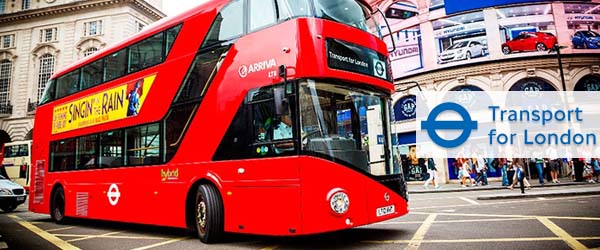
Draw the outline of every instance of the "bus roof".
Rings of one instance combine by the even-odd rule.
[[[99,51],[87,57],[81,59],[57,71],[50,79],[54,79],[94,61],[116,52],[121,49],[133,44],[144,39],[149,36],[167,28],[182,22],[187,19],[195,15],[216,10],[221,8],[231,0],[210,0],[188,10],[175,16],[167,17],[149,25],[143,30],[120,42],[102,49]]]

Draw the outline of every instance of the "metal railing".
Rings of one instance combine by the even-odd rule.
[[[27,112],[32,112],[36,110],[38,105],[37,102],[31,102],[31,99],[28,99]]]

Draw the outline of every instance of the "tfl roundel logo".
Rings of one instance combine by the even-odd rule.
[[[453,148],[462,145],[469,137],[472,131],[477,129],[478,125],[476,121],[471,120],[471,117],[466,109],[460,105],[455,103],[447,102],[439,105],[431,111],[426,121],[421,121],[421,129],[426,130],[429,136],[434,143],[442,147],[449,148]],[[462,121],[436,121],[437,117],[442,113],[448,111],[455,111],[462,119]],[[438,135],[437,130],[462,130],[461,135],[454,139],[448,140],[443,138]]]

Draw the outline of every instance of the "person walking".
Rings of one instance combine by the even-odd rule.
[[[516,183],[518,181],[520,186],[521,192],[523,195],[525,192],[525,188],[526,184],[529,190],[531,187],[529,183],[525,177],[525,172],[523,166],[523,165],[520,161],[515,159],[514,161],[513,159],[513,165],[515,169],[515,172],[513,182],[510,187],[511,191]]]
[[[426,189],[428,188],[430,181],[436,189],[442,188],[440,187],[437,175],[437,169],[435,165],[435,162],[433,158],[428,158],[427,161],[427,166],[429,177],[426,182],[425,181],[424,188]]]

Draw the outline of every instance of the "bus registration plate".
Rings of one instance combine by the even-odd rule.
[[[393,214],[395,211],[395,205],[392,205],[388,206],[379,208],[378,207],[376,211],[377,217],[385,216],[386,215]]]

